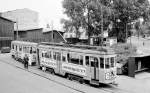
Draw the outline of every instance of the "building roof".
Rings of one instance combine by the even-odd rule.
[[[17,23],[9,19],[5,18],[1,16],[0,17],[2,19],[10,22]]]
[[[17,31],[24,31],[22,32],[30,31],[39,30],[44,28],[32,28],[28,29],[22,29]],[[15,29],[15,31],[16,31],[16,30]]]
[[[53,30],[50,28],[43,28],[43,33],[45,33],[53,31],[63,32],[64,34],[64,31],[60,31],[56,30],[53,29]]]
[[[39,13],[36,11],[32,10],[28,8],[20,8],[22,9],[18,9],[7,11],[5,12],[12,12],[25,10],[34,12]]]
[[[49,33],[53,32],[52,31],[60,33],[64,33],[65,32],[54,30],[50,30],[45,32],[43,31],[44,34]]]

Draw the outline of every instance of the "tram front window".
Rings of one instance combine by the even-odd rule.
[[[111,67],[114,67],[115,63],[114,65],[114,57],[111,57],[110,59],[110,63]]]
[[[105,61],[105,68],[110,68],[109,59],[110,58],[106,58]]]
[[[114,57],[110,57],[112,58],[105,58],[105,68],[107,69],[113,67],[114,67],[115,63],[114,65]]]

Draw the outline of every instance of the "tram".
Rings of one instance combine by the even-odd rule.
[[[11,56],[17,60],[23,60],[23,59],[26,53],[27,54],[29,58],[29,65],[35,64],[37,65],[44,70],[48,70],[52,73],[58,74],[63,76],[71,80],[78,80],[80,83],[87,82],[91,84],[98,85],[101,83],[108,84],[115,83],[116,75],[116,60],[115,62],[116,55],[114,51],[110,48],[106,47],[82,45],[61,44],[57,43],[49,43],[45,42],[37,43],[22,41],[12,41],[11,46]]]
[[[37,60],[37,49],[38,43],[29,42],[23,41],[12,41],[11,44],[11,53],[12,57],[19,61],[23,61],[23,59],[26,53],[29,59],[29,62],[28,60],[29,64],[29,65],[33,65],[36,64]]]
[[[45,42],[38,44],[38,50],[39,62],[38,62],[40,67],[46,70],[48,69],[51,73],[55,73],[66,77],[71,80],[74,79],[78,80],[81,83],[85,82],[85,81],[91,84],[94,84],[99,85],[100,83],[111,84],[109,83],[114,83],[116,78],[116,63],[115,59],[116,55],[112,49],[105,47],[101,47],[87,46],[71,45],[65,44],[47,43],[43,43]]]

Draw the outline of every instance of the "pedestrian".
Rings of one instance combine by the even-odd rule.
[[[28,54],[25,54],[24,61],[24,68],[28,69],[28,63],[29,59],[27,55]]]

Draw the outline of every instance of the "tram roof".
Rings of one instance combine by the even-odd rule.
[[[19,44],[32,45],[37,45],[39,43],[25,41],[20,41],[16,40],[11,42]]]
[[[43,45],[54,46],[55,48],[58,47],[60,48],[61,46],[64,50],[64,47],[66,50],[66,48],[74,50],[73,51],[77,50],[75,51],[80,51],[81,52],[85,51],[91,53],[89,52],[93,53],[94,51],[94,53],[99,52],[97,53],[101,52],[101,54],[115,54],[114,50],[113,49],[109,47],[103,47],[105,46],[101,47],[103,46],[97,46],[83,45],[75,45],[71,44],[59,43],[43,42],[41,42],[40,45]]]

